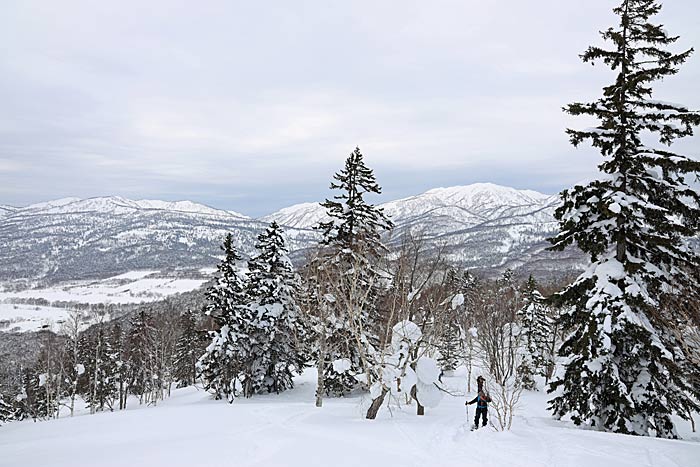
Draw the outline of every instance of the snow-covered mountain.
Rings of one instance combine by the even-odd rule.
[[[217,209],[188,201],[171,202],[148,200],[135,201],[119,197],[100,197],[85,199],[69,198],[36,204],[10,211],[0,219],[0,280],[17,279],[42,279],[48,282],[92,278],[102,278],[138,269],[158,269],[164,271],[179,269],[195,269],[215,266],[220,251],[218,246],[227,232],[231,232],[243,252],[250,252],[263,224],[237,213]],[[309,235],[302,233],[292,237],[292,247],[298,248],[307,243]]]
[[[553,253],[545,250],[548,245],[546,238],[556,234],[557,222],[554,217],[554,211],[559,201],[558,197],[529,190],[520,190],[488,183],[478,183],[472,185],[433,189],[421,194],[381,204],[382,208],[395,224],[395,228],[388,242],[398,244],[406,231],[421,236],[431,250],[440,250],[452,260],[468,267],[486,269],[523,268],[542,277],[581,267],[581,257],[577,252]],[[299,229],[309,229],[325,218],[325,212],[318,203],[305,203],[286,208],[261,219],[267,221],[276,220],[281,224]]]
[[[0,204],[0,218],[17,210],[17,208],[13,207],[14,206],[4,205]]]
[[[318,236],[312,227],[325,218],[324,209],[317,203],[298,204],[258,219],[188,201],[132,200],[120,197],[101,197],[85,199],[68,198],[35,204],[22,208],[3,207],[0,212],[0,279],[41,279],[47,282],[107,277],[137,269],[155,269],[163,271],[182,269],[195,269],[215,266],[220,251],[219,246],[225,234],[230,231],[244,254],[252,251],[256,235],[273,219],[285,226],[293,252],[300,256],[304,249],[313,245]],[[557,230],[553,214],[558,198],[527,190],[521,190],[490,184],[475,184],[466,186],[433,189],[422,194],[381,204],[396,226],[387,243],[399,244],[404,233],[420,234],[430,249],[443,251],[450,258],[466,267],[487,269],[520,268],[545,276],[578,267],[581,257],[576,254],[555,254],[544,251],[547,244],[545,239]]]

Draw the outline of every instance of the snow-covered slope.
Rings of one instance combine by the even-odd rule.
[[[68,214],[85,212],[110,213],[119,215],[141,211],[155,211],[178,212],[193,214],[198,214],[225,218],[232,217],[247,219],[248,217],[233,211],[226,211],[217,209],[201,204],[188,201],[177,201],[173,202],[156,200],[132,200],[117,196],[97,197],[85,199],[73,198],[66,198],[50,202],[34,204],[22,209],[21,211],[51,214]]]
[[[18,209],[12,206],[0,204],[0,218],[13,212],[17,210]]]
[[[133,466],[174,467],[234,467],[264,466],[313,467],[391,467],[395,466],[448,467],[592,467],[696,467],[700,458],[700,443],[695,440],[675,441],[610,434],[573,428],[570,423],[554,421],[545,410],[547,394],[525,392],[511,432],[496,432],[490,426],[470,433],[463,396],[446,396],[437,408],[426,410],[425,416],[416,417],[414,405],[382,409],[377,420],[364,420],[362,416],[368,402],[366,396],[326,399],[322,408],[314,407],[315,373],[309,371],[296,380],[296,388],[278,395],[263,395],[229,404],[224,401],[214,401],[204,392],[191,387],[175,390],[172,398],[152,407],[139,406],[137,401],[130,401],[130,409],[122,412],[85,415],[42,422],[14,422],[0,428],[0,466],[15,467]],[[455,394],[464,392],[465,378],[444,378]],[[681,426],[684,435],[690,434],[687,423]]]
[[[311,229],[320,222],[327,220],[325,209],[318,203],[301,203],[284,208],[274,213],[260,218],[260,220],[267,223],[275,221],[282,225],[302,229]]]

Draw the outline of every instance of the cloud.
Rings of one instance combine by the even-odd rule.
[[[598,38],[596,31],[611,24],[613,1],[484,1],[388,2],[355,1],[247,2],[210,1],[197,4],[159,0],[146,2],[26,1],[7,4],[0,19],[0,42],[11,45],[0,52],[0,203],[22,204],[60,197],[117,194],[139,198],[191,199],[257,216],[289,204],[324,198],[329,179],[357,144],[379,175],[387,197],[407,196],[435,186],[490,181],[552,192],[593,173],[600,158],[590,149],[572,149],[563,128],[588,125],[562,114],[561,107],[568,102],[595,98],[612,77],[604,68],[582,65],[577,55]],[[700,58],[694,56],[681,73],[659,85],[658,97],[700,108],[695,88],[700,76]],[[700,45],[700,33],[694,25],[700,6],[691,3],[665,5],[661,20],[687,46]],[[697,138],[678,145],[685,153],[698,155],[700,148]]]

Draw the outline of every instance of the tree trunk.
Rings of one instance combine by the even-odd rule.
[[[316,397],[315,406],[320,408],[323,404],[323,391],[325,382],[324,377],[324,372],[325,366],[322,359],[318,362],[317,368],[318,374],[317,378],[317,382]]]
[[[381,394],[377,398],[373,400],[368,410],[366,415],[366,419],[372,420],[376,419],[378,412],[382,405],[387,393],[389,392],[387,388],[383,387]]]
[[[413,386],[411,390],[411,395],[416,402],[417,406],[417,409],[416,414],[419,416],[423,416],[425,413],[425,407],[421,405],[417,398],[417,390],[416,386]]]

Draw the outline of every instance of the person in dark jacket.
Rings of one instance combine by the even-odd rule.
[[[478,389],[477,396],[472,400],[465,403],[469,405],[476,403],[477,405],[476,414],[474,422],[474,427],[475,429],[479,427],[479,418],[482,417],[482,426],[486,426],[487,422],[488,414],[488,402],[491,402],[491,398],[486,392],[483,387],[484,379],[481,375],[477,379]]]

